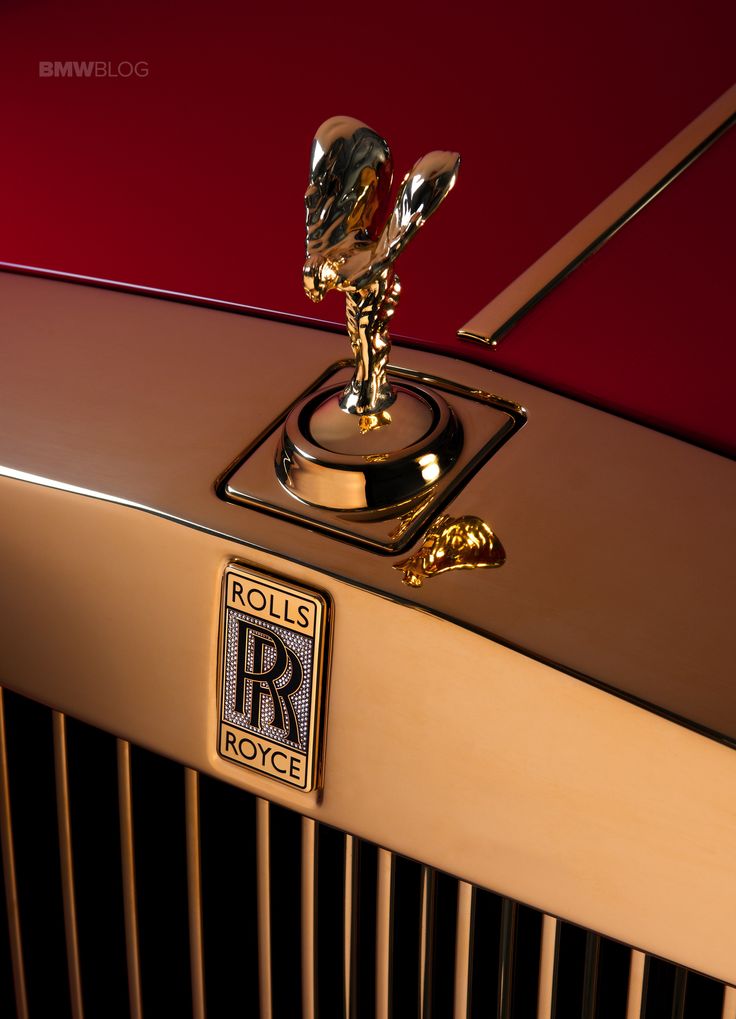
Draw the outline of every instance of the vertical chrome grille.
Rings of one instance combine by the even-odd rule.
[[[140,1018],[170,1015],[215,1019],[241,1013],[276,1019],[350,1017],[542,1019],[736,1019],[736,990],[435,871],[187,769],[7,692],[0,692],[0,824],[7,923],[0,938],[0,1015]]]

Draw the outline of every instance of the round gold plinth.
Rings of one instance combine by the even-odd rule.
[[[454,412],[440,396],[420,385],[395,385],[396,399],[387,412],[362,417],[344,412],[338,402],[344,386],[334,386],[307,397],[293,408],[285,422],[276,456],[276,471],[279,482],[296,498],[313,506],[342,511],[372,511],[402,504],[429,489],[456,461],[462,446],[462,428]]]

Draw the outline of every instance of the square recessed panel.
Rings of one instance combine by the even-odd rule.
[[[275,463],[281,429],[290,407],[284,408],[284,412],[258,442],[245,451],[237,463],[218,485],[218,491],[224,499],[285,518],[344,540],[388,554],[396,554],[411,546],[417,537],[457,493],[472,475],[524,421],[523,409],[491,394],[457,385],[449,381],[421,375],[406,369],[391,367],[388,374],[396,381],[413,381],[443,394],[461,422],[464,436],[462,450],[456,463],[430,489],[409,503],[383,511],[333,511],[304,504],[284,488],[276,478]],[[318,380],[313,389],[332,383],[348,382],[352,372],[343,365],[336,365],[333,370]]]

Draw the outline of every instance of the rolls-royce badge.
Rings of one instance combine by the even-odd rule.
[[[223,581],[221,624],[219,746],[220,756],[308,792],[318,787],[321,780],[321,736],[323,727],[330,604],[326,595],[232,562],[226,569]]]

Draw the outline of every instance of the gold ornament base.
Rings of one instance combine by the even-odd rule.
[[[457,463],[463,444],[462,426],[455,413],[442,396],[422,386],[409,383],[395,386],[395,399],[390,408],[376,414],[360,416],[344,412],[339,403],[344,387],[333,386],[308,396],[293,408],[285,421],[276,455],[276,474],[281,485],[294,497],[312,506],[339,511],[379,511],[402,505],[426,492]]]
[[[344,362],[333,365],[297,402],[284,411],[237,459],[217,481],[217,491],[225,500],[299,524],[316,534],[304,538],[309,543],[319,534],[338,538],[379,553],[396,554],[409,548],[435,517],[447,507],[471,477],[524,420],[522,408],[491,394],[395,365],[388,367],[389,380],[400,395],[388,410],[368,418],[336,409],[337,399],[351,379],[352,367]],[[472,499],[461,507],[465,513],[473,508]]]

